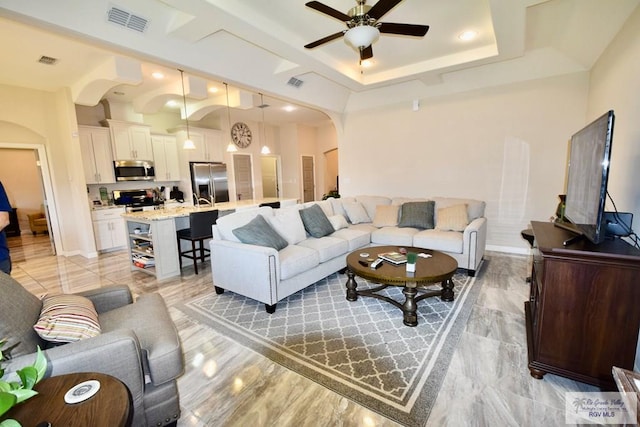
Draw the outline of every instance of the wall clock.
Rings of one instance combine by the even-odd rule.
[[[252,134],[247,124],[241,122],[237,122],[232,126],[231,131],[231,137],[233,142],[240,148],[246,148],[251,144],[252,140]]]

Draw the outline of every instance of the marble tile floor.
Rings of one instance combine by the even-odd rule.
[[[186,371],[179,381],[182,415],[178,426],[394,426],[399,425],[279,365],[183,315],[174,305],[206,292],[213,292],[209,265],[204,266],[199,275],[195,275],[192,268],[185,268],[181,277],[159,282],[152,275],[129,271],[127,253],[123,251],[105,253],[94,259],[45,255],[20,257],[18,248],[14,247],[14,277],[34,294],[73,292],[114,284],[128,284],[135,295],[158,291],[165,299],[179,331],[185,354]],[[565,391],[597,391],[594,387],[549,374],[542,380],[534,380],[528,373],[523,303],[528,298],[529,286],[524,280],[528,272],[528,257],[498,253],[488,253],[478,279],[483,281],[483,288],[455,352],[426,426],[564,426]]]

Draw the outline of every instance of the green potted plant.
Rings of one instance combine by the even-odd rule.
[[[0,344],[0,418],[15,405],[24,401],[38,394],[33,388],[43,377],[45,373],[47,364],[46,359],[40,348],[38,347],[35,361],[33,365],[22,368],[16,372],[21,382],[9,381],[4,380],[4,369],[1,364],[3,359],[2,348],[6,341],[1,339]],[[9,419],[0,422],[0,427],[21,427],[17,420]]]

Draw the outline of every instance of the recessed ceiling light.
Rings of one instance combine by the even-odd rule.
[[[282,108],[287,112],[291,112],[295,110],[296,108],[294,106],[288,105]]]
[[[208,90],[209,93],[216,93],[218,92],[218,88],[213,86],[211,87],[209,87]]]
[[[369,59],[365,59],[367,60],[362,60],[360,64],[363,68],[368,68],[372,66],[373,66],[373,61]]]
[[[160,72],[153,72],[152,75],[153,78],[158,79],[162,79],[164,78],[164,74]]]
[[[458,38],[463,41],[469,41],[475,39],[477,36],[477,32],[471,30],[467,30],[459,34]]]
[[[165,105],[170,108],[175,108],[179,107],[179,103],[177,101],[173,100],[168,100]]]

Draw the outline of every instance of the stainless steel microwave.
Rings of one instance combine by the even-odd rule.
[[[114,165],[116,181],[150,181],[155,179],[154,162],[149,161],[123,160],[125,161],[114,161]]]

